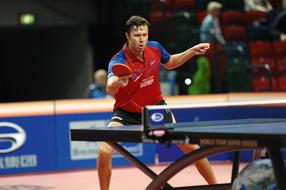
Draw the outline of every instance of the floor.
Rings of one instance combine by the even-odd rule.
[[[32,174],[18,175],[0,176],[0,190],[99,190],[97,175],[96,169],[91,169],[89,170],[84,170],[70,171],[51,173],[44,173]],[[151,180],[137,168],[131,167],[126,167],[122,168],[114,168],[113,171],[110,190],[144,190]],[[172,178],[169,182],[172,186],[178,187],[179,186],[198,185],[207,184],[193,165],[191,165]],[[230,181],[231,163],[221,163],[212,163],[213,168],[220,183],[225,183]],[[157,173],[163,170],[168,164],[163,164],[149,167]],[[244,167],[243,163],[240,168]]]

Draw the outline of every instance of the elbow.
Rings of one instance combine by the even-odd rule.
[[[165,65],[165,67],[168,71],[169,70],[173,69],[172,65]]]
[[[164,65],[164,66],[167,70],[171,70],[175,68],[176,68],[173,63],[174,62],[170,62]]]

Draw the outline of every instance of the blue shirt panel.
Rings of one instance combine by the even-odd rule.
[[[163,64],[167,63],[170,59],[171,56],[169,52],[165,50],[161,44],[155,41],[148,41],[147,45],[149,45],[149,46],[157,48],[160,51],[161,55],[161,63]]]
[[[113,73],[112,70],[112,66],[117,63],[127,64],[126,63],[126,56],[124,50],[119,51],[114,57],[113,57],[109,63],[108,70],[108,78],[115,75]]]

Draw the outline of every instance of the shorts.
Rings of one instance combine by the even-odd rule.
[[[121,109],[118,109],[114,111],[111,119],[110,122],[118,122],[122,124],[123,125],[138,125],[142,124],[142,114],[140,113],[135,113],[126,111]],[[170,110],[166,110],[167,120],[166,122],[169,123],[173,123],[174,121],[174,117],[171,111]],[[165,101],[166,100],[161,100],[157,105],[167,105]]]

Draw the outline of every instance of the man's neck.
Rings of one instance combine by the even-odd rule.
[[[144,60],[144,56],[142,55],[144,55],[144,51],[140,52],[136,51],[129,47],[128,46],[128,50],[137,58],[142,61]]]

